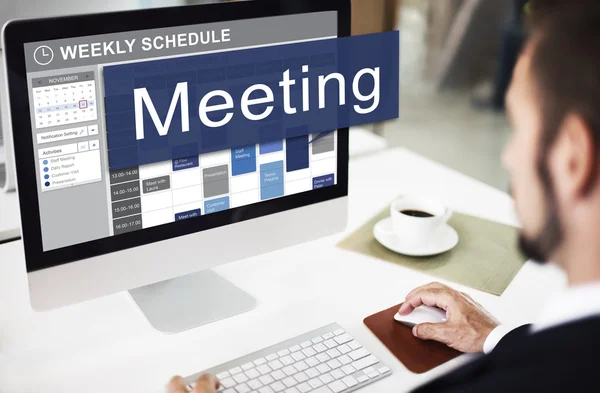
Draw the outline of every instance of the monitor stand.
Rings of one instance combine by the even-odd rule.
[[[165,333],[177,333],[246,312],[255,308],[256,300],[236,286],[210,270],[206,270],[195,273],[134,289],[129,292],[147,319],[154,328]]]

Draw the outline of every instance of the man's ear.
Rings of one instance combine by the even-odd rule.
[[[570,114],[564,121],[556,144],[555,161],[558,178],[555,178],[558,188],[558,192],[571,199],[576,199],[585,196],[593,186],[595,182],[595,178],[597,162],[595,146],[591,131],[589,127],[582,117],[576,114]]]

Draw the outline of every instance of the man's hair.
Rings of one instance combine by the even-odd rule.
[[[531,0],[528,9],[528,16],[533,46],[530,72],[537,88],[544,129],[542,140],[542,154],[546,154],[553,143],[567,115],[576,114],[580,116],[589,128],[596,146],[600,147],[600,0]]]

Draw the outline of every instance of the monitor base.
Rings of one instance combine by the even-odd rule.
[[[154,328],[164,333],[177,333],[246,312],[255,308],[256,300],[236,286],[210,270],[206,270],[177,278],[138,288],[128,291],[147,319]]]

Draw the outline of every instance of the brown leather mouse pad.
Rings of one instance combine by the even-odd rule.
[[[364,323],[372,332],[404,366],[414,373],[421,374],[441,365],[461,355],[461,353],[445,345],[432,341],[423,341],[413,336],[412,329],[394,320],[394,317],[401,305],[398,305],[365,318]]]

